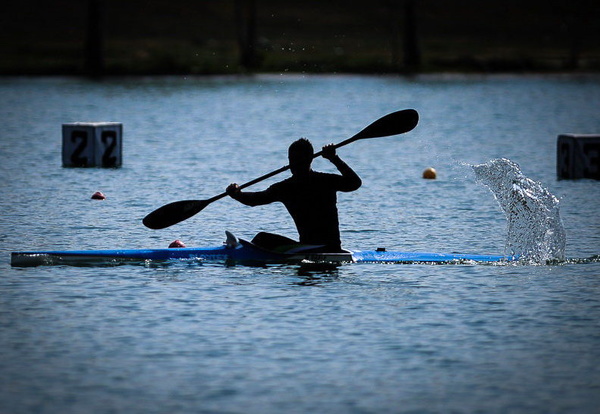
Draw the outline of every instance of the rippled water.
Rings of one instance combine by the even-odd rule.
[[[239,413],[290,412],[361,413],[436,412],[593,412],[600,402],[600,264],[599,182],[590,180],[556,180],[556,138],[559,133],[599,133],[600,79],[595,76],[461,77],[260,76],[248,78],[169,78],[123,79],[94,83],[73,79],[0,79],[0,189],[0,413],[114,413]],[[421,115],[420,125],[409,134],[354,143],[338,151],[364,180],[361,190],[338,197],[344,246],[349,248],[502,254],[506,246],[508,225],[504,213],[488,188],[478,183],[469,165],[504,157],[518,164],[525,177],[540,183],[558,199],[566,236],[565,261],[532,265],[349,265],[330,272],[306,271],[295,266],[230,267],[192,262],[142,266],[10,268],[9,253],[13,250],[165,247],[176,238],[190,245],[220,245],[226,229],[245,239],[261,230],[296,236],[292,223],[281,206],[249,208],[224,198],[178,226],[159,231],[148,230],[139,222],[150,210],[173,200],[216,196],[232,181],[245,182],[285,164],[288,144],[303,135],[317,146],[344,140],[387,112],[414,107]],[[61,124],[79,121],[116,121],[124,124],[124,163],[121,169],[61,168]],[[432,165],[438,172],[438,180],[421,180],[422,171]],[[315,160],[315,169],[333,171],[325,160]],[[89,199],[96,190],[108,195],[104,202]],[[276,179],[256,185],[261,189]]]

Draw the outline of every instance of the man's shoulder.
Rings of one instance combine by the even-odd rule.
[[[329,183],[332,184],[336,184],[343,178],[341,175],[332,173],[313,171],[313,175],[314,174],[312,179],[316,182],[325,184]]]
[[[269,192],[273,193],[277,193],[279,191],[286,190],[284,189],[288,188],[294,184],[292,178],[294,177],[290,177],[288,178],[283,180],[275,183],[269,186],[266,191]]]
[[[272,191],[276,191],[285,189],[293,187],[300,185],[332,182],[342,177],[336,174],[329,173],[317,171],[311,171],[308,177],[298,178],[293,176],[278,182],[271,185],[268,190]]]
[[[340,177],[340,175],[336,174],[323,172],[317,171],[312,171],[311,173],[313,177],[320,179],[329,179],[337,177]]]
[[[271,185],[269,188],[271,188],[289,185],[290,184],[293,182],[293,177],[289,177],[285,179],[277,182]]]

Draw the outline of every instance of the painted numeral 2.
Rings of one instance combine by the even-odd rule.
[[[80,157],[87,147],[88,143],[88,134],[84,131],[73,131],[71,138],[71,142],[75,144],[75,143],[79,142],[77,146],[73,152],[70,158],[73,166],[84,167],[88,165],[88,157]]]
[[[102,158],[102,167],[115,167],[117,162],[117,157],[113,155],[115,149],[117,144],[117,137],[115,131],[103,131],[101,137],[101,142],[105,145],[105,149]]]

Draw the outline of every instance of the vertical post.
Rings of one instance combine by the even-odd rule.
[[[401,64],[401,51],[400,40],[401,36],[399,20],[400,22],[400,8],[397,0],[387,0],[390,27],[391,43],[390,41],[391,51],[391,60],[392,70],[400,70]]]
[[[565,24],[567,33],[568,47],[568,56],[566,64],[566,69],[574,70],[579,69],[580,63],[580,58],[583,40],[582,31],[582,27],[586,24],[584,15],[585,14],[580,5],[576,2],[570,2],[570,7],[575,8],[568,11],[565,20]]]
[[[238,42],[240,53],[240,65],[246,69],[252,71],[258,67],[258,58],[256,49],[257,39],[256,20],[257,22],[256,0],[235,0],[236,26],[237,26]]]
[[[405,16],[404,35],[404,66],[410,71],[418,69],[421,64],[421,56],[418,39],[416,8],[416,0],[405,0],[404,5]]]
[[[96,78],[101,77],[104,73],[103,38],[103,0],[88,0],[88,8],[87,29],[85,45],[85,61],[84,65],[86,74],[91,77]]]

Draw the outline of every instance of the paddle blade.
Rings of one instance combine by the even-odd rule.
[[[382,137],[400,134],[408,132],[415,128],[419,120],[419,116],[417,111],[413,109],[407,109],[391,113],[379,119],[368,126],[351,138],[354,140],[368,138]]]
[[[181,201],[173,202],[157,209],[147,215],[143,220],[143,224],[150,229],[162,229],[171,226],[189,218],[196,214],[206,207],[209,203],[205,200],[185,200]]]

